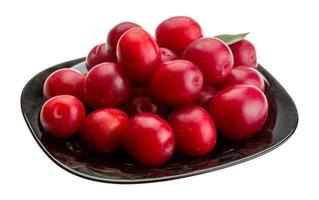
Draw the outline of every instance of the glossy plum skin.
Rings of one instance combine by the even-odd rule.
[[[131,118],[128,123],[127,128],[123,135],[123,143],[126,150],[135,161],[143,165],[150,166],[158,166],[163,164],[169,160],[173,153],[175,148],[175,140],[173,131],[170,125],[163,119],[157,115],[150,113],[140,113]]]
[[[184,16],[178,16],[172,17],[167,19],[160,23],[156,29],[156,34],[155,32],[157,43],[158,41],[159,46],[164,47],[170,49],[178,55],[181,55],[185,48],[192,42],[202,37],[202,31],[200,26],[194,19]]]
[[[222,90],[216,95],[212,98],[210,106],[210,112],[218,129],[224,134],[224,136],[230,140],[239,141],[247,139],[258,132],[263,126],[266,120],[268,112],[268,104],[267,99],[263,92],[259,89],[253,86],[247,85],[234,85],[226,88]]]
[[[181,152],[189,156],[195,157],[204,155],[210,152],[215,147],[217,138],[217,134],[214,122],[213,121],[208,112],[201,107],[193,105],[178,108],[171,113],[168,120],[174,131],[175,138],[176,142],[176,149]]]
[[[224,88],[232,85],[239,84],[245,84],[254,86],[258,88],[263,91],[264,91],[265,87],[265,84],[262,75],[254,68],[249,67],[245,66],[240,66],[233,68],[231,72],[227,78],[217,86],[220,88]]]
[[[161,57],[161,61],[162,63],[174,60],[177,60],[178,58],[178,56],[172,51],[170,49],[164,48],[161,47],[160,49]]]
[[[67,68],[63,68],[56,71],[51,74],[45,81],[43,88],[43,95],[46,100],[52,97],[59,95],[72,95],[78,98],[82,99],[83,97],[83,92],[85,76],[78,71],[71,69]]]
[[[256,68],[257,66],[257,60],[256,51],[254,45],[249,41],[245,39],[243,39],[229,46],[233,54],[234,58],[234,67],[241,66],[239,65],[244,65],[249,67],[253,67]]]
[[[209,109],[210,101],[214,95],[215,96],[218,92],[218,91],[215,87],[207,85],[204,85],[195,103],[200,106],[207,110]]]
[[[54,97],[53,97],[44,103],[41,109],[40,114],[40,121],[46,133],[55,137],[64,138],[69,137],[73,135],[80,130],[81,126],[86,114],[85,108],[82,102],[77,98],[73,96],[69,95],[59,95]]]
[[[98,65],[91,69],[87,74],[85,79],[84,94],[84,98],[87,103],[94,108],[109,107],[115,107],[121,104],[126,100],[130,93],[131,89],[131,84],[129,80],[125,76],[121,68],[118,64],[105,62]]]
[[[137,88],[124,104],[124,109],[129,116],[133,116],[137,114],[145,112],[152,113],[156,114],[160,116],[165,116],[168,111],[168,106],[158,101],[154,98],[152,96],[150,92],[145,88]]]
[[[120,38],[124,33],[132,28],[137,27],[141,27],[137,24],[132,22],[122,22],[113,27],[109,32],[107,36],[106,43],[108,52],[115,62],[117,62],[116,54],[116,50],[117,44]]]
[[[161,61],[160,51],[158,46],[156,42],[151,35],[141,28],[136,27],[129,30],[122,35],[118,42],[117,49],[117,59],[119,64],[120,64],[128,78],[135,81],[143,82],[147,82],[149,78],[153,72],[159,65]]]
[[[202,38],[195,41],[188,46],[183,53],[182,58],[190,61],[199,66],[204,76],[204,82],[211,84],[215,84],[225,79],[230,72],[233,66],[233,58],[232,53],[229,47],[225,43],[218,39],[214,38]]]
[[[88,70],[88,71],[94,67],[95,66],[101,63],[106,62],[113,62],[114,60],[108,52],[108,51],[106,47],[105,43],[101,43],[103,44],[99,44],[95,46],[94,46],[87,56],[86,59],[86,66]]]
[[[112,108],[103,108],[94,111],[87,116],[84,121],[81,130],[80,129],[81,138],[86,147],[95,152],[100,153],[108,153],[112,152],[116,150],[122,146],[122,135],[126,128],[128,117],[125,112],[118,109]]]
[[[164,63],[153,73],[153,74],[150,80],[150,88],[154,96],[161,101],[167,104],[172,105],[184,105],[190,103],[195,100],[198,96],[202,87],[203,83],[203,76],[200,70],[197,66],[190,62],[185,60],[176,60]]]

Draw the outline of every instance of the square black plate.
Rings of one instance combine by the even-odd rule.
[[[191,158],[175,153],[169,162],[160,167],[155,168],[145,167],[135,164],[124,151],[119,151],[115,153],[103,156],[90,153],[83,148],[78,135],[66,140],[60,140],[44,134],[39,122],[39,112],[41,107],[44,102],[42,96],[42,87],[45,80],[52,72],[58,69],[68,67],[72,67],[84,61],[84,57],[56,65],[45,70],[37,74],[27,83],[22,92],[21,99],[21,107],[24,118],[34,138],[42,149],[57,165],[70,172],[79,176],[93,180],[105,182],[120,183],[136,183],[158,181],[180,178],[204,173],[213,171],[234,165],[257,157],[275,148],[284,142],[292,135],[296,128],[298,123],[298,115],[296,107],[292,99],[276,79],[271,76],[260,64],[257,69],[263,74],[266,85],[265,93],[269,102],[269,114],[266,123],[260,132],[245,142],[230,142],[219,136],[217,145],[213,152],[205,156],[197,158]]]

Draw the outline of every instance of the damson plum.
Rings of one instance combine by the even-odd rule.
[[[219,130],[230,140],[238,141],[247,139],[258,132],[263,126],[266,120],[268,113],[268,104],[267,99],[263,92],[256,87],[248,85],[234,85],[226,88],[222,90],[212,98],[210,105],[210,112],[216,125],[218,130]]]
[[[124,33],[118,42],[117,49],[117,58],[118,62],[121,66],[128,77],[132,80],[143,82],[147,82],[149,78],[155,69],[160,65],[161,61],[161,57],[159,48],[156,42],[151,35],[141,28],[133,28]]]
[[[226,78],[230,72],[233,66],[233,56],[231,51],[229,47],[225,43],[220,40],[216,38],[202,38],[195,41],[188,46],[183,53],[182,58],[190,61],[199,66],[204,76],[204,82],[211,84],[215,84],[220,82]]]
[[[184,60],[176,60],[164,63],[163,63],[153,74],[150,80],[150,88],[154,96],[161,101],[167,104],[172,105],[184,105],[190,103],[195,100],[198,96],[202,87],[203,83],[203,76],[199,68],[194,64],[188,61]]]
[[[168,110],[168,106],[157,100],[152,96],[150,91],[148,89],[144,88],[137,88],[124,104],[124,109],[130,117],[140,113],[147,112],[156,114],[161,116],[165,116]]]
[[[128,123],[127,128],[123,135],[123,143],[126,150],[134,160],[141,164],[149,166],[158,166],[168,161],[172,155],[174,151],[175,147],[175,140],[173,131],[170,125],[163,119],[157,115],[150,113],[141,113],[134,116],[130,119]]]
[[[46,80],[43,86],[43,95],[46,100],[52,97],[59,95],[72,95],[80,99],[84,98],[83,97],[83,90],[85,78],[85,76],[78,71],[71,69],[67,68],[63,68],[56,71],[51,74]]]
[[[44,103],[41,109],[40,114],[40,121],[44,129],[48,134],[56,137],[63,138],[69,137],[73,135],[80,130],[81,126],[86,114],[86,111],[83,103],[77,98],[73,96],[69,95],[59,95],[49,99],[49,100]]]
[[[101,43],[103,44],[99,44],[92,48],[92,49],[89,53],[86,58],[86,66],[88,70],[88,71],[94,67],[95,66],[101,63],[106,62],[111,62],[115,61],[109,53],[105,44],[106,43]]]
[[[183,16],[175,16],[177,17],[172,17],[161,22],[156,29],[156,39],[159,45],[159,46],[167,48],[173,51],[178,55],[181,55],[185,48],[192,42],[202,37],[202,31],[200,25],[193,19],[189,17]]]
[[[175,138],[176,142],[176,149],[185,154],[191,156],[200,156],[204,155],[208,153],[215,147],[217,136],[215,125],[213,121],[208,112],[199,106],[190,105],[188,106],[178,108],[171,113],[168,120],[174,131]]]
[[[245,39],[244,39],[230,45],[230,48],[233,54],[234,58],[234,67],[236,67],[242,65],[250,67],[257,67],[257,60],[256,51],[254,46],[252,43]]]
[[[166,48],[162,48],[161,46],[160,50],[161,56],[161,61],[162,63],[178,59],[178,56],[172,51]]]
[[[207,85],[204,85],[198,97],[195,102],[198,105],[202,107],[207,110],[209,109],[210,100],[211,100],[213,96],[215,96],[218,92],[218,91],[215,87]]]
[[[255,69],[250,67],[244,66],[239,66],[232,69],[232,70],[226,79],[217,86],[220,88],[225,88],[225,87],[237,84],[245,84],[255,86],[263,91],[264,91],[265,87],[265,84],[262,75]]]
[[[117,44],[120,38],[124,33],[132,28],[137,27],[141,27],[137,24],[132,22],[122,22],[113,27],[109,32],[107,36],[106,43],[108,53],[115,62],[117,61],[116,54],[116,50]]]
[[[118,64],[105,62],[98,65],[91,69],[87,74],[85,79],[84,92],[84,99],[92,108],[111,107],[115,107],[121,104],[126,100],[130,93],[131,89],[131,84],[124,74],[121,68]]]
[[[94,111],[87,116],[84,121],[80,132],[81,134],[81,138],[85,145],[91,150],[98,153],[107,153],[112,152],[116,150],[122,146],[122,135],[125,130],[127,124],[128,118],[125,112],[118,109],[112,108],[103,108]]]

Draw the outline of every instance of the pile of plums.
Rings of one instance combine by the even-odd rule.
[[[79,133],[86,148],[93,152],[104,155],[123,147],[127,152],[137,163],[148,166],[158,166],[168,161],[176,150],[188,156],[195,157],[205,155],[214,149],[219,134],[223,134],[228,139],[234,141],[242,141],[257,133],[264,125],[268,111],[267,97],[263,94],[265,87],[263,77],[256,69],[257,65],[256,52],[252,43],[244,38],[230,45],[214,37],[203,37],[202,30],[199,24],[193,18],[182,16],[177,16],[165,20],[157,26],[154,38],[138,24],[127,22],[120,23],[111,29],[107,36],[106,42],[95,46],[89,53],[86,59],[87,75],[73,69],[65,68],[53,72],[46,80],[43,87],[43,95],[45,100],[40,113],[40,121],[46,133],[54,137],[67,138]]]

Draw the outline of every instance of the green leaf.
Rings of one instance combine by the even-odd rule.
[[[230,45],[243,39],[250,33],[248,31],[247,33],[235,34],[236,35],[228,34],[223,34],[215,36],[217,38],[221,40],[227,44],[228,45]]]

